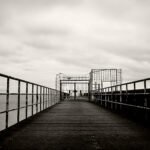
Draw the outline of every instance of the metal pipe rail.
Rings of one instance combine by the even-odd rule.
[[[93,94],[95,98],[95,102],[106,108],[117,111],[122,112],[130,116],[141,120],[141,119],[145,121],[150,121],[150,78],[146,78],[141,80],[130,82],[122,84],[109,87],[103,88],[99,90],[94,92]]]
[[[15,124],[18,123],[23,120],[38,113],[59,102],[60,98],[60,91],[44,86],[31,82],[27,81],[17,78],[9,76],[4,74],[0,74],[0,80],[5,81],[2,85],[0,81],[0,130],[0,131],[6,129]],[[1,92],[2,90],[5,92]]]

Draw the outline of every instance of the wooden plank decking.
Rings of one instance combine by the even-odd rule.
[[[138,125],[134,122],[111,112],[94,104],[84,101],[63,101],[55,106],[44,111],[25,121],[19,126],[10,131],[9,136],[5,136],[0,142],[0,149],[9,150],[131,150],[146,150],[150,149],[150,132],[149,128]]]

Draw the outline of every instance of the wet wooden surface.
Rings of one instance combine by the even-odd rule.
[[[148,127],[144,127],[132,121],[122,117],[96,105],[85,101],[63,101],[55,106],[44,111],[40,113],[26,121],[22,123],[23,125],[17,127],[10,131],[9,136],[4,137],[0,142],[0,149],[15,150],[131,150],[146,150],[150,149],[150,131]]]

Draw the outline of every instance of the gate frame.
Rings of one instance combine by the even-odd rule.
[[[63,93],[62,89],[62,85],[65,84],[74,84],[74,91],[76,90],[76,85],[79,84],[87,84],[88,88],[88,100],[90,100],[90,80],[86,79],[88,80],[83,79],[85,80],[78,79],[80,80],[75,80],[67,79],[69,80],[64,79],[66,80],[60,80],[60,101],[64,100],[63,99],[62,93]],[[75,101],[76,99],[76,92],[74,92],[74,99]],[[83,82],[88,82],[86,83],[82,83]],[[77,83],[77,82],[81,82],[81,83]],[[70,82],[72,83],[69,83]]]

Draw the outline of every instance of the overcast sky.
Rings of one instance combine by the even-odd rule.
[[[148,0],[0,0],[0,72],[3,73],[50,86],[54,86],[55,75],[60,72],[72,74],[84,74],[89,73],[92,68],[123,68],[123,77],[124,81],[131,80],[142,79],[140,78],[150,77],[150,1]]]

